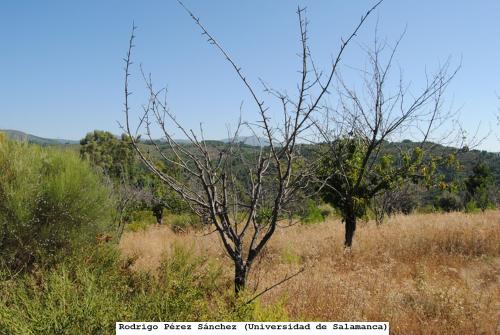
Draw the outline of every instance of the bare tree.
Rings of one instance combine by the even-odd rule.
[[[123,128],[132,139],[132,144],[144,164],[167,185],[189,203],[193,211],[209,224],[214,226],[227,253],[234,264],[234,284],[236,295],[245,287],[248,274],[257,257],[269,241],[282,218],[283,210],[297,192],[307,184],[311,172],[304,168],[297,169],[299,140],[311,125],[311,117],[323,103],[344,51],[370,14],[381,2],[376,3],[362,18],[349,37],[341,42],[340,48],[329,69],[323,82],[317,72],[311,70],[313,65],[308,46],[308,25],[303,7],[297,10],[300,32],[300,71],[297,98],[293,98],[285,93],[264,86],[264,92],[278,100],[282,108],[282,122],[271,119],[268,105],[259,96],[257,91],[234,60],[191,11],[179,0],[181,5],[194,21],[208,41],[226,60],[250,95],[260,118],[254,123],[240,121],[229,142],[224,145],[209,145],[205,140],[202,127],[196,132],[181,125],[167,106],[165,89],[155,89],[150,75],[145,75],[141,68],[149,94],[149,98],[141,113],[134,131],[130,122],[129,79],[132,64],[131,55],[134,44],[136,27],[133,28],[125,63],[124,103],[125,121]],[[137,140],[141,134],[149,138],[156,151],[168,165],[180,168],[187,178],[181,181],[168,173],[157,168],[151,156]],[[258,138],[262,137],[260,148],[250,153],[244,150],[237,140],[242,127],[248,128]],[[153,140],[151,128],[154,124],[161,130],[165,146]],[[179,144],[174,138],[172,127],[180,131],[190,144]],[[247,171],[235,171],[236,163],[241,163]]]
[[[345,225],[345,247],[351,247],[358,217],[363,216],[371,200],[378,195],[401,184],[401,182],[429,178],[435,168],[435,163],[430,158],[429,153],[433,146],[431,141],[444,143],[450,137],[434,138],[438,129],[451,120],[452,113],[443,109],[443,93],[459,68],[450,70],[449,60],[433,75],[427,75],[425,85],[419,92],[415,92],[410,85],[404,83],[402,73],[396,79],[390,75],[395,54],[404,33],[392,48],[387,42],[381,43],[376,36],[373,48],[365,48],[369,63],[368,70],[360,70],[363,88],[359,90],[349,86],[338,73],[338,86],[339,108],[328,107],[325,119],[315,122],[324,143],[322,154],[323,160],[323,167],[319,174],[321,178],[321,190],[326,199],[341,211]],[[392,147],[392,153],[387,151],[389,141],[402,138],[410,138],[419,145]]]
[[[400,213],[407,215],[411,213],[419,204],[419,195],[423,190],[421,185],[404,182],[400,185],[397,185],[392,188],[389,188],[375,195],[372,199],[370,206],[375,217],[376,224],[379,225],[383,223],[385,218]]]

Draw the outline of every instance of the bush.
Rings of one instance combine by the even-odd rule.
[[[101,179],[86,162],[82,162],[76,153],[10,141],[2,137],[0,141],[0,257],[3,261],[2,265],[16,271],[29,267],[35,263],[47,265],[53,263],[60,255],[65,254],[78,244],[96,241],[96,235],[110,228],[114,214],[114,206],[109,190],[104,186]]]
[[[284,317],[283,308],[278,305],[262,308],[257,304],[239,304],[232,299],[232,286],[230,281],[222,277],[220,267],[204,257],[195,257],[190,250],[176,247],[172,256],[165,258],[157,276],[131,270],[132,260],[120,260],[118,252],[113,246],[102,246],[92,249],[88,248],[73,257],[68,258],[51,270],[44,269],[33,274],[24,274],[15,280],[0,280],[0,333],[15,334],[114,334],[115,321],[245,321],[256,320],[263,321],[271,319],[276,315]]]
[[[173,231],[177,233],[184,233],[193,228],[199,228],[201,225],[200,219],[196,216],[191,214],[185,214],[175,215],[175,214],[168,217],[167,222],[170,226]]]
[[[265,207],[258,210],[257,209],[256,218],[256,222],[259,224],[261,224],[270,220],[272,216],[272,212],[271,208]]]
[[[134,232],[146,230],[150,226],[156,224],[156,219],[153,215],[151,211],[147,210],[137,210],[139,211],[134,211],[130,213],[129,218],[130,222],[125,226],[125,230],[128,231]]]
[[[416,212],[420,214],[428,214],[435,213],[439,212],[439,209],[435,208],[433,205],[429,204],[422,206],[417,208]]]
[[[442,195],[438,197],[437,201],[437,206],[441,209],[446,212],[459,211],[462,207],[462,202],[459,195],[449,192],[445,191]]]
[[[322,222],[326,219],[325,218],[322,213],[322,211],[317,205],[314,201],[310,200],[307,202],[307,206],[305,212],[306,213],[303,213],[301,222],[304,224],[313,224]]]
[[[330,204],[324,203],[318,206],[318,207],[320,210],[321,214],[325,219],[329,217],[338,216],[338,215],[335,209]]]
[[[464,212],[469,213],[477,213],[483,210],[483,209],[478,206],[475,200],[470,200],[472,201],[467,202],[465,206]]]

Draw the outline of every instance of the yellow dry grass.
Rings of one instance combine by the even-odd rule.
[[[349,253],[343,250],[343,227],[338,220],[311,226],[296,225],[276,232],[259,263],[252,270],[249,283],[250,289],[262,290],[303,267],[305,272],[262,296],[263,304],[282,301],[291,320],[354,321],[390,321],[391,334],[500,334],[500,211],[490,211],[479,214],[466,214],[460,213],[395,216],[379,227],[371,222],[359,224],[353,248]],[[203,236],[199,233],[176,235],[167,227],[154,227],[144,232],[128,233],[123,236],[120,247],[125,255],[138,257],[134,266],[141,269],[155,271],[163,254],[168,252],[177,244],[193,247],[195,252],[220,260],[227,268],[227,275],[231,276],[230,260],[225,255],[216,234]]]

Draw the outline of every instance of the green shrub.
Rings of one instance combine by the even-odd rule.
[[[133,221],[135,222],[128,223],[125,227],[125,231],[130,232],[134,232],[145,231],[151,224],[144,221]]]
[[[170,226],[173,231],[177,233],[184,233],[193,228],[196,229],[200,228],[201,224],[200,220],[197,216],[190,214],[183,214],[177,215],[173,214],[167,218],[167,222]]]
[[[70,251],[75,245],[94,241],[97,234],[110,228],[114,214],[114,204],[108,188],[104,186],[101,179],[86,162],[82,162],[76,153],[10,141],[2,137],[0,141],[0,258],[2,265],[15,270],[21,270],[36,263],[41,264],[51,264],[60,256]]]
[[[302,215],[301,222],[304,224],[314,224],[322,222],[326,219],[325,218],[322,214],[322,211],[313,200],[309,200],[304,214]]]
[[[271,219],[272,215],[272,209],[267,207],[265,207],[258,210],[257,209],[256,218],[256,222],[259,224],[263,224],[261,223],[267,222]]]
[[[190,250],[177,247],[172,255],[164,260],[157,276],[130,270],[132,261],[120,259],[114,246],[105,246],[83,249],[79,254],[69,257],[52,269],[42,269],[33,273],[24,273],[14,281],[0,277],[0,333],[13,334],[114,334],[115,321],[226,321],[274,320],[277,316],[285,318],[286,314],[280,305],[260,306],[258,302],[251,304],[245,304],[232,298],[233,290],[230,280],[222,278],[221,268],[204,257],[195,257]]]
[[[439,212],[439,209],[436,208],[432,205],[428,204],[417,208],[416,212],[422,214],[429,214]]]
[[[149,226],[156,224],[156,219],[151,211],[147,210],[138,210],[130,213],[130,218],[129,216],[130,223],[126,224],[125,230],[133,232],[142,231],[146,230]]]
[[[481,209],[479,208],[474,200],[472,200],[466,203],[464,211],[467,213],[477,213],[481,211]]]
[[[436,203],[437,207],[441,209],[446,212],[459,211],[462,207],[462,202],[459,195],[457,194],[445,191],[444,193],[437,198]]]
[[[331,217],[337,216],[337,213],[334,207],[329,204],[325,203],[321,204],[317,207],[320,209],[321,214],[325,219]]]
[[[153,214],[152,211],[148,210],[137,210],[130,213],[130,219],[132,222],[137,221],[142,221],[146,223],[147,224],[154,224],[156,223],[156,219]]]

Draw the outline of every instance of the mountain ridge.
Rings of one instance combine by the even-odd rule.
[[[46,138],[30,134],[22,131],[9,129],[0,129],[0,132],[5,133],[10,139],[18,141],[26,141],[30,143],[34,143],[44,145],[51,145],[72,144],[79,144],[78,140],[59,139],[55,138]]]
[[[6,134],[10,139],[18,141],[27,141],[30,143],[34,143],[44,145],[51,145],[74,144],[78,144],[81,142],[79,140],[75,140],[52,138],[48,138],[37,136],[32,134],[17,130],[9,129],[0,129],[0,131]],[[263,138],[259,138],[255,135],[251,136],[241,136],[236,138],[235,143],[242,143],[246,145],[259,147],[260,146],[268,146],[269,141]],[[227,143],[231,140],[227,138],[222,139],[212,140],[206,140],[209,141]],[[182,144],[188,144],[190,140],[182,139],[176,139],[176,142]],[[159,139],[156,141],[163,142],[164,140]],[[149,139],[144,142],[149,142]]]

